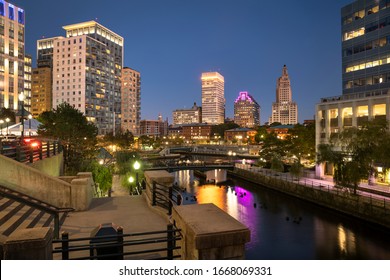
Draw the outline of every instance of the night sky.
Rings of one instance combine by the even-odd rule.
[[[298,104],[299,121],[314,118],[315,105],[323,97],[341,95],[341,26],[340,9],[353,0],[294,0],[267,1],[259,0],[115,0],[108,1],[86,0],[50,1],[46,0],[15,0],[10,2],[26,10],[26,52],[33,55],[35,68],[36,48],[36,41],[44,37],[65,36],[62,26],[85,21],[95,20],[125,38],[125,51],[124,66],[139,70],[142,78],[141,93],[141,119],[156,119],[159,113],[172,120],[172,110],[192,107],[194,101],[201,105],[201,73],[208,71],[219,71],[225,78],[226,116],[232,118],[234,101],[240,91],[248,91],[261,106],[261,123],[268,121],[272,104],[275,100],[276,80],[281,75],[283,64],[287,65],[291,81],[293,98]]]

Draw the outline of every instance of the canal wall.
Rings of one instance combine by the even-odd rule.
[[[275,176],[271,176],[260,173],[256,173],[243,169],[235,168],[234,171],[227,171],[230,176],[245,180],[273,190],[287,194],[313,203],[325,207],[341,212],[390,229],[390,205],[386,204],[385,200],[380,200],[370,197],[366,197],[359,195],[354,195],[349,192],[337,189],[337,188],[332,189],[318,186],[301,184],[296,181],[291,181],[282,179]]]

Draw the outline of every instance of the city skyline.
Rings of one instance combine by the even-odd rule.
[[[139,71],[143,75],[141,119],[155,119],[159,113],[171,120],[171,112],[178,108],[185,108],[194,102],[201,104],[201,72],[219,71],[225,78],[226,117],[234,117],[234,100],[239,91],[249,91],[264,109],[261,113],[261,119],[268,120],[275,91],[275,81],[279,76],[280,68],[285,64],[289,66],[295,99],[299,107],[299,122],[313,118],[315,111],[315,105],[322,97],[339,95],[342,91],[341,82],[340,8],[353,1],[330,1],[313,6],[282,1],[283,5],[249,0],[243,1],[208,1],[184,2],[174,0],[162,3],[151,0],[140,3],[133,1],[124,4],[117,1],[110,2],[110,7],[122,7],[110,9],[107,5],[97,5],[93,1],[55,3],[41,0],[30,2],[14,0],[12,3],[26,10],[26,53],[32,54],[34,68],[36,64],[36,40],[58,35],[64,25],[91,20],[96,20],[125,38],[125,48],[124,65]],[[327,15],[319,20],[318,13]]]

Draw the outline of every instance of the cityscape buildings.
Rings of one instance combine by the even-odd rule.
[[[202,74],[201,78],[202,84],[202,122],[210,124],[220,124],[224,123],[225,115],[225,108],[224,85],[224,77],[220,73],[216,72],[206,72]]]
[[[31,111],[31,98],[32,78],[32,56],[28,54],[25,54],[24,61],[24,94],[25,98],[24,102],[24,106],[26,110]]]
[[[16,111],[19,107],[18,97],[21,93],[25,94],[23,100],[28,97],[24,92],[25,86],[24,82],[25,36],[25,11],[22,9],[14,5],[3,0],[0,0],[0,108],[8,108]]]
[[[272,112],[269,121],[270,125],[275,122],[279,122],[282,124],[298,124],[298,108],[296,103],[292,99],[292,95],[290,79],[288,73],[286,65],[284,65],[282,72],[282,76],[278,78],[277,82],[276,93],[276,101],[272,105]]]
[[[52,105],[54,109],[61,103],[66,102],[84,113],[88,120],[97,126],[99,134],[105,134],[120,128],[121,98],[121,74],[123,62],[123,53],[124,39],[112,31],[95,21],[90,21],[64,26],[66,37],[55,37],[47,39],[38,40],[37,47],[38,66],[47,66],[52,67],[53,77],[53,90]]]
[[[49,111],[53,108],[52,103],[52,68],[48,66],[41,66],[43,67],[34,68],[32,72],[32,85],[31,108],[31,114],[35,117],[44,112]]]
[[[141,77],[139,72],[135,70],[125,66],[122,70],[121,89],[121,131],[124,132],[129,131],[134,135],[138,135],[140,127],[141,107]]]
[[[202,121],[202,107],[197,106],[195,101],[194,104],[191,109],[180,109],[174,110],[172,114],[173,120],[173,126],[187,124],[201,123]]]
[[[235,101],[234,106],[234,123],[235,123],[242,127],[252,128],[260,125],[260,106],[252,96],[247,92],[240,92],[239,95]]]
[[[142,135],[150,137],[162,137],[168,135],[168,120],[164,121],[161,115],[159,115],[157,120],[141,120],[140,123],[140,133],[141,137]]]
[[[383,119],[390,120],[390,51],[389,47],[390,41],[390,31],[388,27],[390,20],[390,1],[357,0],[341,9],[342,29],[342,95],[323,98],[316,106],[316,144],[328,143],[330,136],[348,127],[358,127],[368,120],[377,119]],[[332,165],[321,164],[316,167],[316,176],[321,177],[332,172]],[[378,175],[388,182],[388,178],[378,170]]]

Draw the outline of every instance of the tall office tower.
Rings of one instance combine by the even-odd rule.
[[[321,102],[316,105],[316,147],[322,143],[328,143],[331,135],[336,134],[346,128],[362,126],[367,120],[380,119],[390,120],[390,11],[390,1],[384,0],[358,0],[341,8],[342,37],[342,95],[321,98]],[[316,167],[317,177],[332,173],[331,165],[320,165]],[[390,180],[389,173],[377,172],[388,184]]]
[[[24,92],[24,64],[25,34],[25,14],[24,10],[15,6],[14,5],[3,0],[0,0],[0,108],[4,107],[9,109],[18,110],[18,95]]]
[[[242,127],[251,128],[255,127],[260,125],[260,106],[251,95],[247,92],[240,92],[239,95],[235,101],[234,106],[234,123],[235,123]]]
[[[31,98],[32,70],[32,56],[28,54],[25,54],[24,62],[24,92],[25,98],[24,105],[27,111],[31,112]]]
[[[188,124],[201,123],[202,121],[202,107],[197,106],[195,102],[191,109],[180,109],[174,110],[172,114],[173,118],[173,125],[179,125]]]
[[[282,72],[282,76],[278,78],[277,82],[276,93],[276,101],[272,105],[272,114],[269,120],[269,123],[279,122],[284,125],[287,124],[298,124],[298,108],[296,103],[292,99],[292,93],[291,88],[290,79],[288,74],[286,65],[284,65]]]
[[[127,67],[124,67],[122,70],[121,103],[122,108],[121,113],[121,128],[122,132],[126,132],[127,130],[134,135],[139,135],[140,124],[141,108],[141,80],[140,73],[137,71]]]
[[[49,111],[53,108],[52,103],[52,68],[48,67],[42,67],[34,68],[32,74],[32,84],[31,107],[31,114],[35,117],[44,112]]]
[[[68,103],[84,113],[88,120],[97,126],[99,135],[111,132],[120,127],[121,87],[121,74],[123,62],[123,51],[124,39],[115,33],[95,21],[90,21],[62,27],[66,30],[66,37],[55,37],[38,41],[38,66],[52,66],[53,74],[53,108],[64,102]]]
[[[224,77],[220,73],[216,72],[207,72],[202,74],[201,78],[202,84],[202,122],[210,124],[220,124],[224,123],[225,115],[225,108],[224,85]]]

